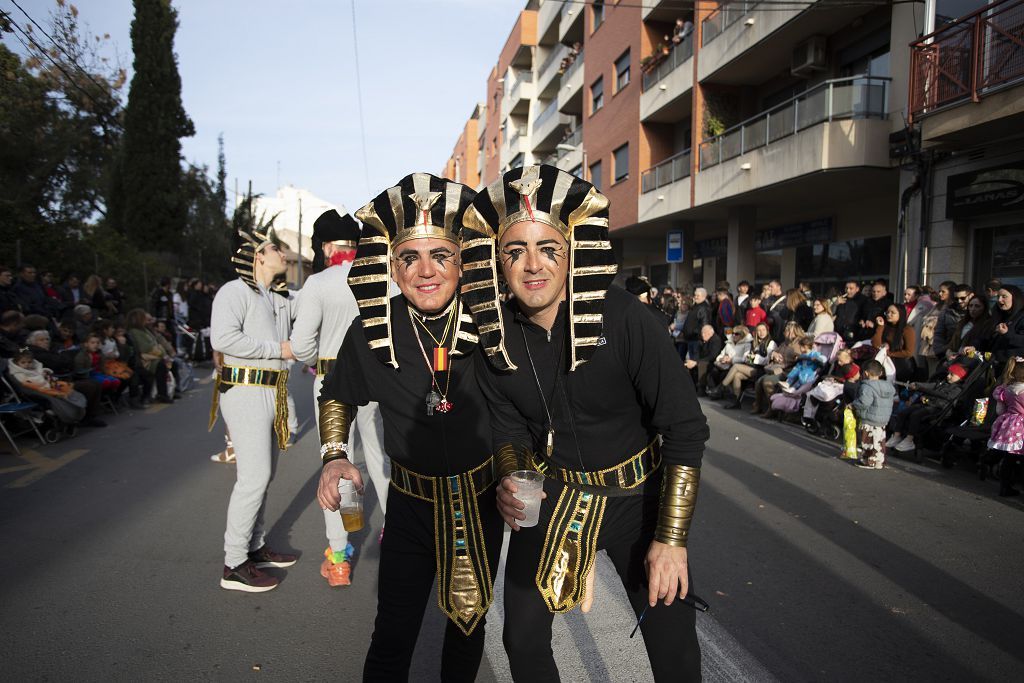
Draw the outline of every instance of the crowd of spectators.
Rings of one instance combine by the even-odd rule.
[[[76,427],[106,427],[100,416],[105,408],[116,411],[120,405],[140,410],[155,402],[172,403],[182,395],[183,380],[191,375],[191,362],[207,359],[210,318],[215,287],[196,279],[180,280],[175,289],[170,278],[164,278],[149,296],[148,308],[131,308],[116,279],[93,274],[83,280],[76,274],[68,274],[59,283],[51,271],[39,272],[33,265],[23,264],[16,271],[0,265],[0,371],[15,395],[2,385],[2,400],[37,403],[42,414],[37,420],[52,419],[57,427],[71,433]]]

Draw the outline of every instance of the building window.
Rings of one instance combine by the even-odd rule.
[[[592,26],[592,32],[597,30],[597,28],[604,22],[605,11],[604,0],[595,0],[592,4],[593,21]]]
[[[629,151],[628,142],[618,148],[613,152],[614,168],[614,182],[617,183],[628,178],[629,170]]]
[[[627,49],[625,53],[618,58],[615,62],[616,82],[616,92],[620,91],[630,82],[630,51]]]
[[[602,190],[602,163],[599,161],[590,166],[590,181],[598,190]]]
[[[846,279],[853,278],[863,282],[890,277],[890,261],[891,237],[882,237],[850,240],[796,247],[796,279],[810,282],[815,292],[826,292],[831,288],[841,289]]]
[[[595,113],[603,107],[603,77],[599,77],[591,86],[592,105],[591,110],[591,114]]]

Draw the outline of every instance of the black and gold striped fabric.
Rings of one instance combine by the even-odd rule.
[[[570,369],[574,369],[589,359],[600,342],[603,330],[604,297],[618,269],[609,239],[608,200],[590,183],[551,165],[534,165],[508,171],[502,178],[478,193],[464,219],[462,254],[463,270],[462,296],[476,321],[481,343],[494,364],[504,370],[516,370],[504,347],[498,285],[497,247],[506,229],[517,223],[528,221],[549,225],[561,233],[570,245],[570,268],[568,276],[571,353]]]
[[[414,173],[403,178],[394,186],[388,188],[355,213],[363,224],[355,260],[350,271],[348,283],[357,301],[365,334],[370,348],[381,361],[397,369],[398,364],[392,343],[389,294],[391,277],[391,256],[397,246],[411,239],[432,238],[448,240],[458,247],[460,243],[464,215],[476,194],[469,186],[427,173]],[[471,316],[460,311],[456,345],[452,352],[453,356],[468,354],[477,340]]]

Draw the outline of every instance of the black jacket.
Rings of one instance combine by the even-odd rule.
[[[683,326],[683,337],[688,341],[698,341],[700,338],[700,331],[705,324],[710,324],[713,318],[711,304],[706,300],[698,304],[694,304],[690,308]]]
[[[923,394],[921,401],[924,404],[933,407],[943,408],[955,401],[963,391],[962,383],[951,383],[943,380],[938,382],[928,383],[917,383],[915,388]]]

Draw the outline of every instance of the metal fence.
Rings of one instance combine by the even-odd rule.
[[[691,150],[687,149],[674,155],[645,171],[641,175],[641,193],[646,193],[690,176],[691,156]]]
[[[969,101],[977,102],[988,93],[1011,83],[1024,80],[1024,0],[997,0],[911,44],[912,55],[909,110],[912,119],[948,105]]]
[[[667,58],[660,63],[654,68],[644,73],[642,80],[642,91],[646,92],[675,69],[693,56],[693,32],[686,37],[679,44],[674,46]]]
[[[702,33],[702,48],[716,38],[728,28],[759,4],[759,0],[740,0],[721,5],[701,21]]]
[[[889,78],[864,75],[825,81],[801,94],[728,129],[718,136],[702,141],[699,146],[700,170],[712,167],[726,160],[731,159],[823,122],[844,119],[885,118]]]

